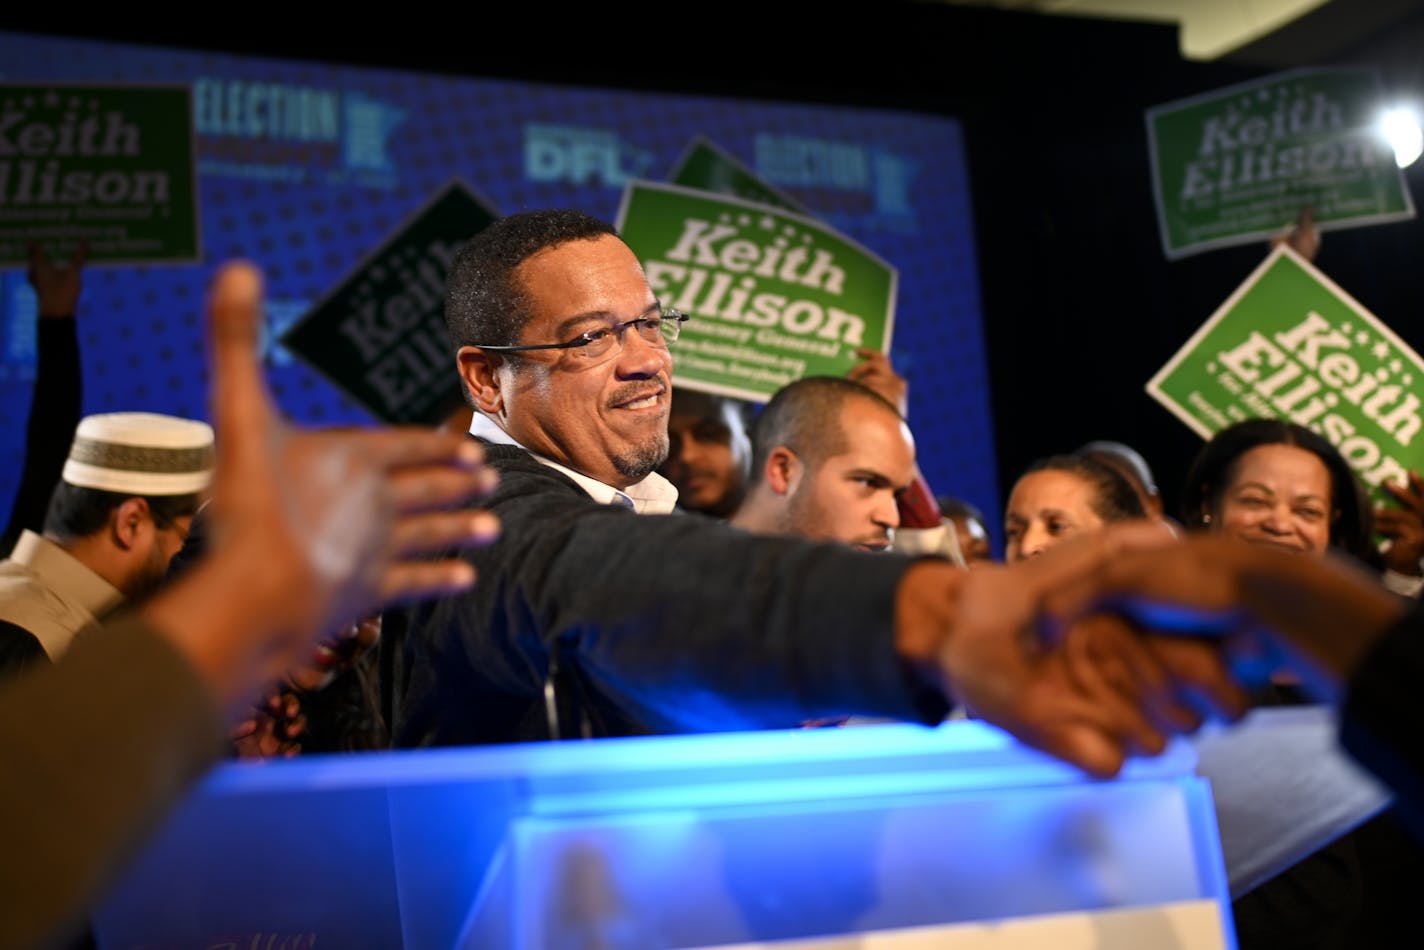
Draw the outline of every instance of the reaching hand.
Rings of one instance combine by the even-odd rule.
[[[298,693],[285,689],[274,689],[267,694],[231,732],[230,737],[236,757],[244,759],[292,758],[302,752],[302,740],[306,730],[306,720]]]
[[[280,420],[265,387],[257,356],[262,280],[256,267],[241,262],[224,265],[213,282],[209,303],[213,375],[213,416],[218,436],[209,557],[150,604],[151,620],[180,640],[222,700],[233,704],[309,657],[316,638],[376,612],[387,604],[462,589],[475,581],[472,566],[458,557],[426,558],[428,554],[493,540],[498,522],[487,512],[451,507],[493,489],[493,473],[483,470],[480,446],[463,435],[416,427],[302,432]],[[220,609],[202,603],[198,590],[223,600]],[[203,628],[227,623],[220,636]],[[205,625],[194,613],[214,618]]]
[[[1375,531],[1390,542],[1384,554],[1385,567],[1398,573],[1413,577],[1421,575],[1421,561],[1424,557],[1424,479],[1416,472],[1410,470],[1406,486],[1387,481],[1383,483],[1383,488],[1398,502],[1400,507],[1379,506],[1375,510]]]
[[[1306,207],[1301,212],[1297,220],[1293,226],[1272,238],[1270,245],[1273,249],[1284,243],[1308,261],[1313,261],[1318,254],[1322,243],[1320,231],[1313,221],[1313,209]]]
[[[952,601],[951,632],[941,640],[935,661],[947,693],[976,715],[1007,730],[1017,738],[1101,777],[1118,773],[1126,755],[1161,752],[1169,736],[1194,731],[1208,712],[1234,720],[1246,711],[1246,697],[1229,677],[1218,643],[1180,638],[1164,646],[1141,634],[1138,627],[1120,614],[1054,611],[1055,593],[1090,583],[1110,564],[1130,550],[1155,548],[1172,543],[1171,535],[1158,525],[1146,522],[1114,527],[1063,543],[1042,556],[1009,567],[993,565],[973,572],[959,572]],[[937,565],[911,571],[947,570]]]
[[[348,625],[319,641],[312,656],[287,673],[286,682],[300,692],[311,692],[324,689],[341,673],[351,669],[379,640],[382,621],[382,615],[378,614]]]
[[[73,317],[76,311],[81,290],[82,270],[88,251],[87,242],[80,242],[67,266],[53,264],[41,244],[35,240],[28,245],[29,257],[28,280],[36,294],[40,318]]]
[[[868,348],[859,348],[854,352],[862,360],[848,371],[847,378],[867,387],[895,406],[903,418],[908,413],[908,385],[906,380],[896,372],[887,354]]]
[[[1154,650],[1183,648],[1206,639],[1222,645],[1228,661],[1242,676],[1284,663],[1318,699],[1333,700],[1341,680],[1349,676],[1378,637],[1405,611],[1407,604],[1356,563],[1333,555],[1311,557],[1218,535],[1192,535],[1172,545],[1124,550],[1093,572],[1057,590],[1049,605],[1049,612],[1067,619],[1100,610],[1117,615],[1137,628],[1164,633],[1153,640]]]

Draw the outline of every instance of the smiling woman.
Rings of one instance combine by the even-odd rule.
[[[1257,418],[1236,423],[1217,432],[1200,451],[1189,470],[1183,492],[1181,519],[1188,531],[1216,533],[1321,558],[1331,551],[1343,552],[1376,569],[1380,558],[1371,541],[1374,520],[1362,486],[1349,463],[1329,441],[1305,427],[1279,419]],[[1360,917],[1365,876],[1360,863],[1369,856],[1361,847],[1380,835],[1393,836],[1392,825],[1378,820],[1338,839],[1234,901],[1232,910],[1242,950],[1258,947],[1316,947],[1357,945],[1341,935],[1350,921]],[[1292,670],[1281,664],[1251,688],[1254,705],[1291,705],[1311,701]]]
[[[1364,490],[1349,463],[1325,438],[1300,425],[1276,419],[1249,419],[1221,430],[1204,446],[1190,467],[1182,495],[1182,523],[1190,530],[1218,531],[1258,543],[1319,555],[1332,548],[1351,555],[1368,565],[1378,566],[1379,555],[1371,541],[1374,520]]]

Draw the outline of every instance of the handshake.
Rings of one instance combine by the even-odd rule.
[[[1356,563],[1332,555],[1313,557],[1213,534],[1176,539],[1158,524],[1128,523],[1075,539],[1021,564],[966,572],[957,594],[953,632],[932,651],[928,644],[903,650],[939,678],[950,696],[1024,741],[1099,776],[1115,775],[1127,755],[1160,753],[1170,735],[1194,732],[1208,716],[1236,721],[1248,708],[1247,690],[1268,674],[1287,673],[1320,702],[1336,701],[1372,649],[1408,612],[1410,602],[1392,593]]]

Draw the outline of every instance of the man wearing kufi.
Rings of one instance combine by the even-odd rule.
[[[202,422],[154,413],[127,412],[92,415],[80,420],[62,475],[49,503],[42,535],[25,530],[7,559],[0,561],[0,676],[8,676],[31,665],[58,660],[73,640],[120,604],[142,598],[162,582],[170,559],[180,548],[213,474],[213,428]]]

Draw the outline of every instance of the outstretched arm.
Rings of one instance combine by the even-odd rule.
[[[239,263],[223,268],[213,286],[209,315],[213,344],[214,414],[219,441],[210,554],[142,607],[117,618],[77,643],[58,665],[12,679],[0,693],[0,834],[7,911],[0,915],[0,946],[30,946],[57,941],[73,926],[193,780],[221,755],[228,717],[313,647],[317,637],[390,601],[467,588],[475,579],[467,562],[419,559],[422,553],[489,540],[497,528],[488,514],[444,507],[488,490],[478,447],[460,435],[417,429],[313,433],[296,431],[279,420],[263,383],[255,351],[262,280],[254,267]]]
[[[1384,633],[1406,613],[1408,602],[1383,588],[1376,576],[1341,558],[1305,556],[1215,535],[1198,535],[1159,548],[1129,552],[1055,595],[1053,607],[1065,616],[1097,609],[1114,611],[1148,627],[1171,632],[1231,638],[1228,644],[1237,660],[1256,658],[1265,644],[1276,649],[1321,699],[1334,699]]]
[[[443,507],[489,490],[479,445],[459,434],[416,428],[300,432],[282,423],[267,394],[256,357],[261,295],[261,277],[251,265],[231,264],[218,274],[210,301],[210,326],[215,383],[214,418],[220,440],[212,503],[212,556],[147,606],[143,616],[185,652],[224,704],[239,704],[308,656],[318,636],[375,612],[381,605],[466,588],[475,580],[468,564],[459,559],[426,560],[421,554],[493,539],[498,527],[490,514]]]
[[[963,571],[929,560],[911,569],[900,586],[896,614],[896,642],[899,652],[953,700],[1033,746],[1100,776],[1115,775],[1128,755],[1160,753],[1170,736],[1195,731],[1206,712],[1234,720],[1246,711],[1246,696],[1230,678],[1220,647],[1215,642],[1143,637],[1136,626],[1110,614],[1068,614],[1052,609],[1062,592],[1090,585],[1120,559],[1135,551],[1152,552],[1172,543],[1170,535],[1155,523],[1119,525],[1062,544],[1036,558],[1014,565]]]

